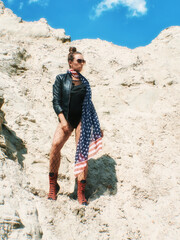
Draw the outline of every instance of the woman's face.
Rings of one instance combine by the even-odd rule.
[[[78,72],[81,72],[84,64],[85,63],[84,60],[83,56],[80,54],[75,54],[74,57],[73,61],[69,61],[70,68]]]

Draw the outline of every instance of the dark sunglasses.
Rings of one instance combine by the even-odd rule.
[[[85,63],[87,62],[83,59],[77,59],[77,62],[80,63]]]

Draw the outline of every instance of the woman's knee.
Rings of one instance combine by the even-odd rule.
[[[66,142],[70,135],[70,132],[66,133],[64,133],[63,136],[55,137],[53,140],[52,145],[52,149],[55,149],[60,150],[63,146],[65,142]]]
[[[64,144],[64,142],[62,138],[54,138],[51,146],[51,150],[54,151],[60,151]]]
[[[51,150],[54,151],[60,151],[61,147],[61,142],[59,141],[53,141],[52,143]]]

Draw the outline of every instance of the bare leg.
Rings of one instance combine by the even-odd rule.
[[[77,179],[79,180],[77,181],[86,180],[88,171],[88,162],[87,165],[84,171],[78,175]],[[76,146],[77,146],[80,136],[81,122],[80,122],[75,131],[75,136]]]
[[[59,123],[57,127],[55,132],[51,149],[50,153],[50,157],[49,176],[49,190],[48,199],[55,200],[57,199],[57,194],[60,189],[60,187],[58,183],[57,184],[58,171],[60,164],[60,151],[67,140],[71,134],[73,130],[70,126],[66,132],[62,129],[61,123]]]
[[[73,130],[70,126],[68,132],[65,132],[62,130],[61,123],[59,123],[56,129],[54,136],[50,153],[50,161],[49,172],[54,173],[58,173],[58,171],[60,164],[60,151],[65,143],[67,141],[71,134]]]

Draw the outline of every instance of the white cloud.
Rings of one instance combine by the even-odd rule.
[[[29,0],[29,4],[36,2],[40,2],[40,0]]]
[[[21,1],[19,5],[19,9],[20,11],[23,7],[24,3],[22,2]]]
[[[132,16],[137,16],[146,14],[147,10],[146,5],[146,0],[102,0],[94,9],[94,14],[93,18],[99,17],[102,13],[109,10],[114,8],[119,5],[121,5],[127,7],[130,12]]]
[[[49,0],[29,0],[28,2],[29,4],[36,3],[42,6],[48,6],[49,2]]]
[[[14,0],[8,0],[9,5],[10,4],[14,2]]]

